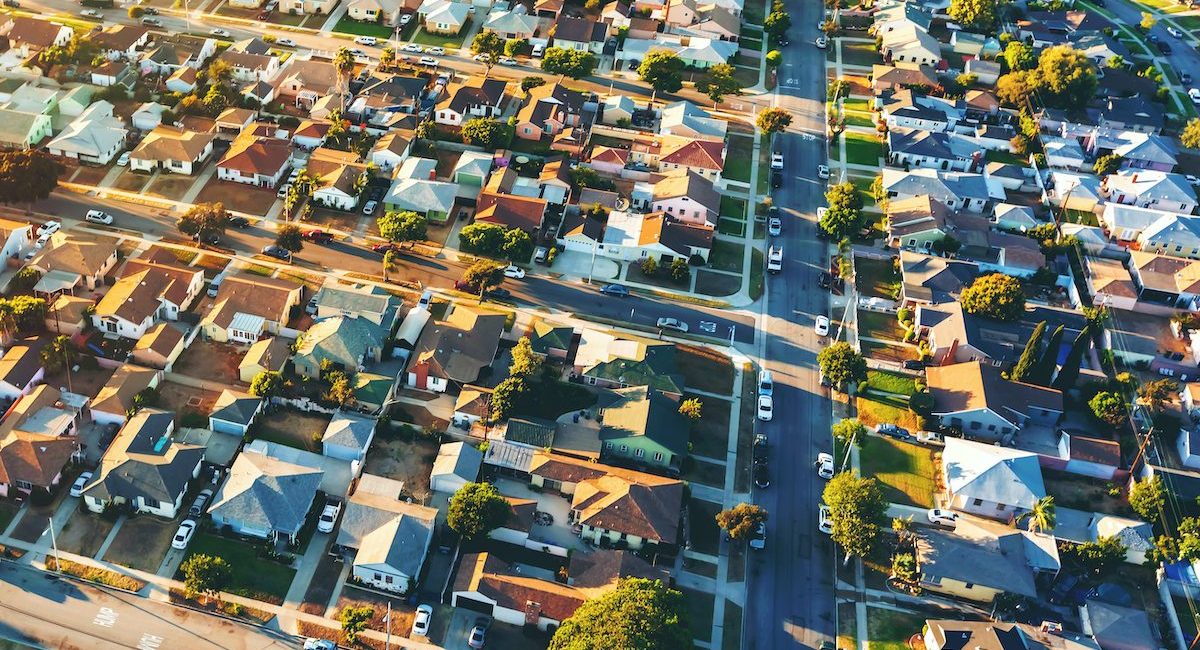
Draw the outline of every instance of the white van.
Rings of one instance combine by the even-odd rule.
[[[542,57],[543,54],[546,47],[542,44],[538,44],[533,47],[532,54],[533,57],[538,58]]]

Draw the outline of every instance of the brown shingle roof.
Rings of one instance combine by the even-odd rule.
[[[164,357],[168,356],[175,347],[183,338],[183,333],[179,328],[171,326],[168,322],[162,322],[153,327],[143,336],[138,340],[133,351],[148,350]]]
[[[139,144],[130,155],[134,158],[161,161],[173,160],[188,161],[195,161],[212,142],[215,136],[209,133],[202,133],[169,126],[160,125],[154,128]]]
[[[63,27],[61,24],[24,16],[14,16],[9,19],[13,25],[6,35],[11,43],[26,44],[36,49],[45,49],[53,45]]]
[[[1042,408],[1061,412],[1063,408],[1062,393],[1053,389],[1004,379],[999,368],[976,361],[927,368],[927,385],[935,403],[934,412],[938,414],[953,413],[971,410],[989,409],[1008,420],[1015,413],[1028,414],[1030,407]]]
[[[240,273],[229,276],[221,283],[211,311],[206,319],[221,328],[227,328],[237,313],[258,315],[269,321],[283,323],[287,322],[290,297],[302,288],[300,284],[291,281]]]
[[[287,141],[274,138],[263,137],[250,134],[242,134],[234,139],[229,149],[217,166],[235,170],[245,174],[257,174],[267,176],[275,176],[287,164],[290,157],[290,146]]]
[[[93,35],[90,39],[92,43],[102,50],[107,49],[125,52],[146,35],[149,31],[147,27],[140,25],[111,25],[98,34]]]
[[[544,199],[529,197],[485,192],[480,195],[478,205],[483,206],[475,213],[475,222],[493,223],[509,228],[518,228],[535,235],[542,225],[547,203]]]
[[[75,273],[89,277],[101,270],[109,259],[114,256],[117,250],[117,240],[108,237],[92,235],[82,236],[72,233],[59,232],[52,236],[49,244],[31,261],[31,265],[46,272],[57,270]]]
[[[724,142],[704,140],[692,140],[671,138],[663,142],[661,162],[677,164],[682,166],[706,169],[722,170],[724,158]]]
[[[439,108],[447,107],[457,113],[462,114],[471,107],[479,105],[498,106],[503,98],[506,85],[504,79],[485,79],[477,76],[469,79],[465,83],[453,86],[448,92],[450,97]]]
[[[0,483],[11,484],[18,481],[24,481],[39,487],[50,487],[78,446],[77,436],[50,436],[43,433],[22,430],[22,425],[34,414],[44,408],[53,408],[61,397],[59,391],[47,385],[41,385],[28,395],[22,396],[14,405],[0,426]]]
[[[457,306],[445,320],[426,327],[414,347],[414,357],[418,363],[428,364],[432,375],[464,384],[476,381],[481,370],[491,364],[496,354],[506,318],[503,314],[477,311],[463,306]]]
[[[550,580],[506,573],[508,564],[488,553],[474,553],[463,556],[454,587],[455,592],[475,592],[495,601],[499,607],[524,612],[532,606],[541,616],[559,621],[569,619],[588,597],[582,590]]]
[[[715,188],[712,182],[693,171],[688,170],[682,175],[667,176],[654,185],[653,192],[654,200],[665,200],[685,196],[705,207],[714,214],[719,213],[721,196]]]
[[[130,363],[126,363],[118,367],[96,396],[91,405],[92,409],[110,413],[125,414],[133,404],[133,398],[139,392],[150,386],[159,371],[138,366]]]

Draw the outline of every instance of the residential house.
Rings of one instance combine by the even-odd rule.
[[[430,77],[426,74],[403,75],[399,74],[387,74],[377,71],[368,77],[348,108],[347,113],[358,120],[365,120],[368,127],[386,132],[397,126],[396,120],[414,116],[424,107],[429,108],[424,102]],[[416,128],[414,124],[406,128]]]
[[[322,439],[322,453],[326,456],[359,463],[363,462],[375,434],[376,419],[342,411],[338,411],[334,415],[324,431]]]
[[[992,87],[1001,75],[1002,69],[999,61],[976,58],[967,60],[964,66],[964,73],[970,75],[974,75],[978,82],[987,87]],[[957,36],[967,32],[955,32]]]
[[[716,185],[720,185],[726,151],[724,143],[710,140],[699,140],[674,136],[662,136],[652,139],[634,141],[630,148],[630,162],[641,163],[664,174],[681,174],[692,171],[707,179]]]
[[[229,65],[233,81],[244,83],[252,83],[260,81],[268,81],[274,79],[281,69],[280,57],[272,51],[270,45],[256,37],[236,42],[218,56],[218,60],[223,61]]]
[[[291,149],[289,141],[272,137],[258,136],[251,132],[244,132],[235,138],[224,156],[217,165],[218,179],[263,187],[276,187],[291,164]]]
[[[1089,116],[1101,127],[1111,129],[1153,134],[1160,133],[1165,123],[1165,112],[1161,105],[1150,101],[1142,97],[1131,97],[1127,98],[1109,98],[1099,109],[1089,109]]]
[[[195,91],[198,85],[197,69],[189,67],[179,67],[169,74],[164,85],[168,91],[183,94],[189,94]]]
[[[1143,648],[1162,647],[1156,632],[1157,622],[1152,622],[1146,611],[1107,602],[1097,597],[1090,597],[1079,609],[1083,633],[1091,637],[1102,650],[1137,650]]]
[[[49,115],[5,108],[0,108],[0,148],[7,149],[31,149],[53,134],[53,128],[52,120]]]
[[[600,108],[601,124],[616,125],[620,123],[629,124],[638,109],[634,101],[628,95],[611,95],[602,100]]]
[[[952,508],[985,517],[1009,521],[1032,509],[1037,502],[1046,495],[1037,453],[953,437],[946,437],[942,464],[942,476]]]
[[[53,22],[28,16],[9,14],[0,19],[0,35],[7,39],[8,48],[19,52],[22,58],[27,58],[55,46],[66,46],[74,35],[74,29],[61,23]]]
[[[239,273],[226,276],[219,286],[218,292],[208,313],[203,316],[200,322],[201,334],[209,340],[250,345],[269,334],[290,334],[285,328],[293,309],[299,305],[303,288],[301,284],[286,280]]]
[[[692,102],[684,100],[665,105],[660,111],[659,134],[724,142],[727,132],[727,121],[715,118],[709,113]]]
[[[631,464],[641,467],[678,472],[688,451],[689,422],[679,412],[680,398],[662,393],[646,386],[633,386],[616,390],[618,397],[615,402],[601,409],[599,437],[603,444],[600,460],[610,464]]]
[[[126,363],[119,366],[90,404],[91,416],[94,422],[105,425],[110,424],[124,425],[129,413],[135,405],[135,397],[144,390],[157,388],[164,374],[158,370],[140,367],[131,363]]]
[[[445,125],[458,126],[473,118],[497,118],[502,114],[507,82],[503,79],[485,78],[477,76],[472,76],[462,83],[452,84],[446,89],[444,99],[438,103],[434,111],[436,123]]]
[[[941,46],[938,40],[917,25],[910,23],[900,24],[894,29],[880,35],[881,39],[880,52],[888,63],[911,63],[927,65],[936,67],[942,63]]]
[[[588,328],[583,330],[574,361],[572,376],[581,376],[584,384],[616,389],[631,386],[649,386],[661,392],[672,395],[682,395],[684,391],[684,381],[676,366],[674,345],[651,339],[609,331]]]
[[[134,129],[141,131],[151,131],[162,123],[162,113],[169,110],[167,106],[154,102],[147,102],[140,105],[133,113],[131,117],[131,124]]]
[[[389,331],[364,318],[340,315],[319,320],[308,329],[296,348],[292,361],[295,371],[298,375],[316,379],[321,377],[323,367],[328,361],[335,367],[351,372],[363,370],[370,364],[380,363]]]
[[[368,174],[367,165],[360,162],[358,154],[321,147],[313,151],[309,157],[305,168],[314,181],[312,188],[312,200],[322,206],[352,212],[358,205],[360,193],[356,190],[361,179]]]
[[[115,24],[105,27],[101,32],[90,35],[89,40],[107,58],[111,60],[123,58],[131,61],[137,58],[139,49],[147,45],[150,40],[149,28],[143,25],[133,25]]]
[[[917,568],[922,589],[931,593],[989,604],[1004,593],[1036,598],[1038,581],[1043,575],[1051,579],[1062,566],[1053,536],[970,521],[960,520],[954,530],[924,529],[915,539]]]
[[[89,323],[88,315],[95,302],[94,300],[72,296],[68,294],[59,294],[49,302],[43,322],[48,332],[73,336],[84,330]]]
[[[902,280],[901,284],[900,303],[906,306],[937,304],[956,301],[959,295],[979,274],[978,266],[968,261],[956,260],[901,249],[900,260]]]
[[[984,175],[920,168],[909,171],[887,167],[882,170],[883,188],[890,199],[903,198],[928,195],[955,210],[963,209],[977,213],[983,212],[993,201],[1001,201],[1005,200],[1004,191],[990,184]]]
[[[931,96],[907,88],[885,93],[877,100],[881,119],[891,128],[915,129],[919,131],[942,132],[954,131],[959,124],[966,122],[966,111],[959,103],[945,98]]]
[[[501,226],[507,230],[512,229],[523,230],[537,241],[545,218],[547,203],[544,199],[504,194],[496,194],[486,191],[480,193],[474,218],[475,223],[488,223]]]
[[[33,226],[29,223],[4,218],[0,218],[0,258],[14,259],[19,257],[34,243]]]
[[[1124,170],[1105,177],[1104,186],[1109,201],[1144,208],[1188,214],[1193,212],[1197,204],[1196,191],[1182,174],[1140,170]]]
[[[1043,135],[1042,139],[1047,166],[1053,169],[1062,169],[1070,171],[1079,171],[1089,169],[1088,159],[1082,147],[1077,140],[1047,135]]]
[[[0,358],[0,398],[10,401],[29,394],[44,379],[44,369],[40,356],[44,343],[35,338],[29,338],[11,345]]]
[[[495,33],[506,40],[521,39],[531,40],[539,35],[542,19],[535,15],[527,13],[520,8],[509,10],[502,5],[495,8],[488,14],[482,29]]]
[[[50,386],[43,385],[17,399],[0,422],[0,496],[15,498],[32,494],[35,490],[43,494],[51,492],[62,481],[64,468],[80,447],[77,431],[80,423],[83,404],[77,403]]]
[[[527,335],[531,343],[531,347],[535,353],[554,359],[561,359],[565,360],[568,356],[575,338],[575,331],[573,327],[554,323],[544,320],[538,319],[532,325]]]
[[[942,202],[928,195],[922,195],[888,202],[887,209],[887,228],[889,244],[895,247],[929,252],[934,245],[950,235],[954,229],[951,212]]]
[[[165,322],[161,322],[152,327],[141,337],[137,341],[131,353],[132,362],[146,367],[169,371],[174,362],[183,352],[185,340],[184,332],[179,328]]]
[[[886,91],[898,91],[906,89],[917,89],[926,91],[941,87],[936,72],[932,66],[915,63],[897,61],[889,65],[876,64],[872,66],[871,81],[871,89],[877,94]]]
[[[183,68],[191,71],[193,83],[195,71],[202,69],[209,59],[216,54],[216,40],[205,37],[199,37],[187,34],[177,33],[162,35],[156,38],[152,48],[144,51],[139,61],[141,75],[154,74],[167,78]]]
[[[977,360],[942,366],[934,366],[927,369],[928,388],[934,400],[932,415],[940,419],[944,426],[953,427],[971,436],[991,440],[1009,441],[1016,433],[1027,426],[1052,427],[1063,414],[1063,397],[1060,391],[1031,384],[1004,379],[999,368]]]
[[[113,114],[113,105],[106,101],[97,101],[91,105],[48,143],[47,150],[50,154],[76,160],[80,162],[102,165],[109,164],[125,147],[126,137],[128,132],[122,121]]]
[[[188,308],[206,284],[203,270],[182,265],[173,261],[161,262],[156,259],[137,258],[126,261],[121,276],[97,304],[91,322],[100,331],[128,338],[141,339],[156,319],[177,320],[180,313]]]
[[[1147,553],[1154,548],[1152,525],[1144,521],[1100,512],[1091,512],[1063,507],[1057,507],[1055,525],[1052,531],[1055,537],[1062,542],[1068,542],[1076,544],[1090,544],[1109,537],[1118,539],[1126,548],[1125,562],[1142,566],[1146,560]]]
[[[264,400],[259,397],[229,389],[223,389],[214,404],[209,414],[209,429],[215,432],[232,435],[239,437],[245,437],[264,406]]]
[[[411,145],[414,139],[411,135],[398,131],[390,131],[378,139],[368,156],[368,162],[374,164],[384,172],[389,172],[402,164],[408,157],[411,151]]]
[[[482,187],[490,175],[493,162],[492,154],[483,152],[464,151],[455,164],[452,176],[453,181],[461,186]]]
[[[299,107],[310,109],[321,99],[337,92],[339,79],[336,69],[331,62],[323,59],[303,58],[293,56],[277,77],[279,82],[275,89],[279,95]],[[298,2],[303,0],[288,0]]]
[[[647,38],[639,38],[627,37],[620,50],[616,54],[617,63],[625,65],[630,69],[636,69],[636,62],[641,62],[652,50],[667,49],[675,53],[685,65],[698,69],[706,69],[714,65],[730,62],[737,53],[739,47],[737,43],[713,37],[689,36],[679,34],[656,33]]]
[[[291,134],[291,141],[298,148],[305,151],[312,151],[324,145],[328,133],[332,126],[330,122],[322,120],[304,119]]]
[[[355,492],[346,501],[334,547],[344,556],[353,556],[351,575],[354,580],[374,588],[397,593],[407,593],[413,589],[424,564],[435,533],[438,510],[404,501],[401,497],[404,486],[402,482],[371,475],[364,475]]]
[[[160,169],[174,173],[189,175],[195,174],[212,153],[215,136],[209,133],[201,133],[177,127],[160,125],[156,127],[132,150],[130,158],[130,169],[136,171],[153,172]]]
[[[458,189],[456,184],[435,180],[436,170],[436,161],[424,158],[406,158],[395,173],[393,183],[384,199],[384,206],[387,211],[413,211],[426,216],[431,222],[446,222],[454,207]]]
[[[117,240],[108,237],[59,231],[53,234],[47,243],[29,262],[30,267],[43,274],[43,278],[35,288],[35,293],[56,293],[62,291],[73,293],[77,290],[95,291],[102,283],[104,277],[117,263]],[[44,283],[59,283],[51,287]]]
[[[403,0],[351,0],[347,5],[347,15],[354,20],[391,26],[398,26],[404,11],[406,4]]]
[[[444,443],[440,446],[431,471],[430,486],[433,491],[447,495],[452,495],[468,483],[474,482],[478,479],[482,462],[483,454],[479,449],[464,442],[463,441]],[[468,393],[465,389],[460,397]]]
[[[418,9],[417,14],[425,31],[433,34],[458,35],[470,21],[470,15],[474,8],[470,4],[451,0],[425,0]]]
[[[260,372],[281,372],[288,358],[291,354],[286,340],[280,337],[265,337],[252,344],[239,364],[239,381],[249,385]]]
[[[489,368],[496,355],[505,320],[504,314],[477,311],[461,305],[455,307],[445,319],[426,327],[415,345],[407,372],[407,382],[410,387],[438,392],[447,392],[452,386],[457,387],[477,382],[485,368]]]
[[[104,453],[98,469],[83,490],[83,500],[89,510],[100,513],[110,507],[122,508],[140,514],[147,513],[174,520],[182,506],[190,481],[199,475],[205,451],[205,447],[177,442],[173,439],[174,413],[154,409],[143,409],[130,418]]]
[[[467,431],[471,431],[474,425],[484,419],[490,417],[493,389],[472,385],[464,385],[455,401],[454,410],[451,420],[451,426]]]
[[[296,15],[327,15],[331,13],[338,3],[338,0],[283,0],[279,5],[279,11],[285,13]]]
[[[697,173],[689,170],[682,174],[665,177],[653,185],[653,201],[649,207],[654,212],[665,212],[677,221],[687,224],[715,227],[720,215],[721,195],[714,187],[711,181]]]
[[[967,313],[958,301],[946,301],[941,304],[921,305],[916,308],[914,329],[917,337],[928,344],[932,365],[944,366],[978,360],[1005,370],[1017,362],[1038,323],[1046,322],[1046,332],[1052,332],[1060,326],[1064,326],[1063,349],[1056,351],[1056,358],[1062,355],[1086,325],[1082,315],[1074,310],[1039,305],[1028,309],[1019,320],[1011,321],[1000,321]]]
[[[891,165],[902,167],[920,167],[948,171],[968,172],[976,169],[983,160],[984,151],[976,142],[967,137],[951,133],[899,128],[889,129],[887,136],[888,152],[888,160]]]
[[[978,648],[982,650],[1009,650],[1013,648],[1023,648],[1029,650],[1101,650],[1091,639],[1076,634],[1018,623],[1000,623],[950,620],[926,620],[923,639],[926,650],[961,650],[965,648]]]
[[[1177,163],[1178,148],[1174,141],[1160,135],[1095,127],[1090,134],[1085,137],[1084,144],[1091,156],[1098,157],[1109,154],[1120,156],[1122,168],[1135,169],[1143,169],[1167,172],[1173,171]]]
[[[244,450],[235,457],[227,478],[214,496],[208,511],[214,524],[221,529],[227,527],[236,534],[270,540],[283,539],[295,541],[312,507],[323,478],[323,470],[282,460],[267,454]]]
[[[625,261],[654,259],[661,265],[669,264],[675,259],[691,260],[694,256],[707,261],[712,247],[714,229],[709,226],[684,223],[664,213],[658,212],[648,214],[614,211],[609,213],[607,221],[601,222],[581,213],[569,213],[564,219],[558,241],[568,250],[589,253],[595,251],[609,258]]]
[[[556,82],[533,88],[528,92],[526,102],[517,113],[516,135],[526,140],[539,140],[545,135],[557,135],[567,128],[578,126],[581,122],[585,96],[581,93],[567,88]]]
[[[589,52],[597,55],[601,54],[607,37],[609,25],[605,22],[583,18],[574,17],[563,14],[559,16],[551,29],[554,47],[564,49]]]

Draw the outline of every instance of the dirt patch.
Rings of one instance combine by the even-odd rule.
[[[115,369],[98,368],[94,369],[81,369],[77,371],[72,371],[68,380],[68,373],[64,371],[53,374],[46,374],[45,383],[57,387],[69,387],[71,391],[79,394],[92,396],[96,395],[114,373]]]
[[[209,279],[213,278],[227,267],[230,261],[229,258],[212,254],[202,254],[195,263],[194,266],[204,269],[205,277]]]
[[[197,180],[191,177],[172,175],[161,175],[145,189],[145,193],[174,200],[179,200],[192,186]]]
[[[166,381],[160,384],[158,388],[161,409],[176,411],[177,417],[177,426],[189,426],[181,423],[184,417],[190,414],[198,414],[205,417],[210,413],[219,395],[218,392],[204,390]]]
[[[300,609],[307,613],[323,616],[344,565],[326,554],[320,560],[304,596]]]
[[[450,178],[453,174],[455,167],[462,155],[462,152],[442,149],[438,149],[435,153],[437,158],[436,173],[437,178],[442,179]]]
[[[105,553],[104,560],[151,573],[156,572],[169,548],[172,538],[177,526],[175,522],[156,519],[148,516],[141,516],[127,519],[114,538],[112,543]]]
[[[306,413],[292,409],[284,409],[258,419],[257,427],[253,434],[256,439],[263,439],[321,454],[321,437],[331,419],[328,415]]]
[[[150,180],[151,176],[147,174],[126,170],[118,176],[114,183],[114,187],[120,190],[132,192],[141,192]]]
[[[728,356],[705,348],[687,345],[677,345],[676,361],[679,370],[683,375],[687,388],[723,395],[731,395],[733,386],[733,365]]]
[[[319,208],[314,208],[312,215],[305,223],[323,226],[329,228],[349,232],[354,232],[357,228],[360,217],[358,213]]]
[[[278,199],[275,190],[267,188],[260,188],[244,184],[218,180],[214,176],[198,194],[195,202],[199,203],[208,202],[222,202],[226,209],[257,215],[265,215],[272,206]]]
[[[411,494],[428,494],[430,473],[439,449],[438,443],[433,439],[412,435],[401,434],[384,436],[382,430],[368,452],[365,464],[365,472],[403,481]]]
[[[84,166],[79,168],[72,178],[71,182],[86,185],[97,185],[107,174],[109,170],[105,167],[98,167]]]
[[[387,606],[390,601],[392,609],[391,634],[408,638],[416,609],[407,605],[401,599],[391,598],[369,591],[348,586],[343,591],[338,601],[337,606],[338,614],[344,608],[354,606],[368,606],[374,610],[374,614],[368,624],[368,628],[384,632],[388,631],[384,620],[387,614]]]
[[[228,384],[240,384],[238,367],[246,352],[234,346],[196,339],[183,353],[175,363],[174,372],[200,379]]]
[[[89,557],[94,557],[113,527],[115,522],[104,519],[91,513],[81,505],[57,534],[57,544],[60,549],[72,553]]]

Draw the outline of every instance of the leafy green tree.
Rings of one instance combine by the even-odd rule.
[[[966,313],[1005,321],[1013,321],[1019,319],[1024,312],[1025,299],[1019,279],[1000,273],[994,273],[977,277],[960,295],[960,302]]]
[[[544,50],[541,67],[545,73],[561,75],[574,79],[579,79],[591,75],[597,63],[595,56],[590,52],[553,47]]]
[[[1119,425],[1126,419],[1126,407],[1125,402],[1118,393],[1107,391],[1100,391],[1088,402],[1093,414],[1100,420],[1115,427]]]
[[[533,89],[541,86],[546,83],[546,79],[541,76],[532,75],[522,78],[520,85],[523,92],[527,93]]]
[[[682,401],[678,409],[679,413],[690,420],[697,421],[701,418],[702,412],[702,401],[698,398],[690,398]]]
[[[344,406],[350,402],[354,395],[354,379],[353,374],[340,370],[332,370],[326,374],[325,380],[329,384],[329,388],[325,393],[325,398],[339,407]]]
[[[523,38],[518,39],[510,39],[505,42],[504,53],[506,56],[513,57],[526,53],[530,48],[528,40]]]
[[[129,18],[134,19],[139,19],[143,17],[145,10],[142,6],[138,5],[131,5],[127,10],[127,14]]]
[[[851,382],[865,381],[867,368],[865,359],[847,342],[838,342],[821,350],[818,354],[819,367],[825,379],[834,386],[839,388]]]
[[[47,311],[47,302],[45,298],[23,295],[15,295],[8,299],[0,299],[0,311],[11,314],[13,325],[16,331],[23,333],[32,333],[39,332],[44,329],[45,323],[44,319]]]
[[[465,270],[462,277],[462,281],[469,289],[482,293],[502,283],[504,278],[503,272],[505,265],[487,260],[479,260]]]
[[[459,234],[460,250],[469,253],[493,256],[499,256],[505,241],[505,228],[497,224],[487,223],[472,223],[461,228]]]
[[[641,80],[649,84],[656,92],[676,92],[682,88],[682,73],[684,66],[683,61],[672,51],[665,49],[654,49],[647,53],[638,68],[638,73]]]
[[[40,356],[43,366],[47,373],[56,373],[74,364],[79,355],[67,335],[58,335],[40,350]]]
[[[756,126],[769,136],[782,131],[792,124],[792,115],[782,108],[773,107],[760,111],[756,119]]]
[[[770,36],[777,40],[785,34],[792,24],[790,15],[787,11],[779,10],[773,10],[765,19],[763,23],[764,31]]]
[[[428,220],[423,216],[413,211],[390,211],[379,217],[377,221],[381,236],[392,242],[398,243],[422,241],[426,239]]]
[[[396,59],[395,49],[391,47],[384,47],[381,51],[379,59],[379,67],[384,70],[389,70],[395,65]]]
[[[534,243],[532,237],[526,232],[518,228],[510,228],[504,234],[501,251],[505,257],[514,262],[525,262],[529,260],[532,255],[534,248]]]
[[[59,178],[66,168],[55,158],[40,150],[0,151],[0,204],[24,203],[29,204],[47,198],[57,186]]]
[[[1045,496],[1038,500],[1029,511],[1022,514],[1017,518],[1018,522],[1028,520],[1030,532],[1045,532],[1054,529],[1057,521],[1056,514],[1056,507],[1053,496]]]
[[[1083,52],[1068,45],[1058,45],[1046,49],[1040,54],[1036,70],[1031,72],[1031,84],[1038,97],[1050,107],[1057,108],[1070,108],[1086,105],[1094,96],[1099,83],[1095,65]]]
[[[826,485],[823,494],[823,501],[829,508],[832,521],[832,539],[843,547],[847,559],[852,556],[863,558],[870,556],[879,540],[880,526],[885,520],[887,505],[876,479],[855,477],[851,472],[844,472],[835,475]]]
[[[214,596],[220,592],[228,585],[232,575],[232,569],[228,562],[221,557],[200,553],[191,556],[180,565],[180,570],[184,577],[185,592],[190,596],[203,595]]]
[[[1052,333],[1039,360],[1024,380],[1042,386],[1048,386],[1050,382],[1057,365],[1058,356],[1065,330],[1061,323]]]
[[[470,482],[458,489],[450,499],[447,511],[447,525],[465,540],[474,541],[484,537],[493,530],[504,524],[510,514],[510,507],[505,498],[493,484],[485,482]]]
[[[659,268],[657,260],[652,257],[648,257],[642,261],[640,265],[640,269],[643,275],[649,276],[653,276],[657,275]]]
[[[866,427],[856,418],[845,418],[832,425],[831,432],[835,440],[842,445],[848,445],[852,443],[857,446],[861,446],[867,433]]]
[[[1100,579],[1109,575],[1123,566],[1126,558],[1127,548],[1117,537],[1100,537],[1097,541],[1080,544],[1067,544],[1060,548],[1060,553],[1064,564],[1081,570],[1093,579]]]
[[[1015,107],[1024,106],[1026,98],[1031,91],[1029,79],[1035,75],[1034,71],[1013,71],[999,77],[996,84],[996,95],[1002,104]]]
[[[768,514],[764,508],[758,505],[742,502],[731,508],[719,512],[715,517],[718,526],[727,532],[731,539],[741,541],[749,538],[759,524],[767,522]]]
[[[691,270],[687,261],[681,258],[675,258],[671,263],[669,267],[669,274],[672,280],[678,284],[685,284],[690,281],[691,275]]]
[[[767,54],[765,60],[768,66],[772,68],[777,68],[783,63],[783,54],[778,50],[770,50]]]
[[[512,361],[509,370],[510,376],[531,379],[539,375],[543,367],[543,357],[535,352],[532,348],[530,337],[521,337],[511,351]]]
[[[196,204],[180,217],[177,223],[177,227],[181,233],[191,236],[199,236],[202,242],[213,236],[219,236],[224,234],[229,222],[229,214],[224,208],[222,203],[204,203]]]
[[[1147,405],[1153,414],[1161,413],[1166,405],[1173,402],[1179,390],[1178,382],[1170,378],[1161,378],[1143,383],[1138,389],[1138,395],[1141,401]]]
[[[712,66],[708,69],[705,77],[696,84],[697,90],[707,95],[714,105],[719,104],[725,96],[739,94],[742,88],[742,84],[735,79],[733,66],[727,63],[721,63]],[[768,64],[770,60],[770,53],[768,53]]]
[[[999,12],[1005,3],[994,0],[952,0],[948,12],[952,20],[980,32],[991,32],[995,29],[999,16]]]
[[[524,377],[516,376],[510,376],[498,384],[494,390],[491,399],[489,416],[491,423],[500,422],[523,409],[530,397],[530,384]]]
[[[1188,148],[1200,148],[1200,118],[1192,118],[1187,123],[1180,135],[1180,140],[1183,145]]]
[[[1034,368],[1036,360],[1040,357],[1041,342],[1046,326],[1046,321],[1042,321],[1037,324],[1022,353],[1010,374],[1010,378],[1014,381],[1027,381]]]
[[[502,37],[495,33],[490,31],[481,31],[474,37],[470,48],[472,53],[476,55],[484,55],[483,60],[486,71],[490,72],[491,68],[495,65],[504,54],[506,45],[505,41]]]
[[[1029,70],[1035,68],[1037,64],[1037,57],[1031,45],[1019,40],[1013,40],[1008,43],[1005,48],[1003,53],[1003,57],[1010,71],[1020,71]]]
[[[249,391],[252,395],[260,397],[267,398],[280,394],[284,386],[284,379],[282,373],[277,371],[260,371],[253,379]]]
[[[624,578],[616,589],[586,601],[556,631],[549,644],[549,650],[646,650],[681,649],[693,647],[687,607],[683,594],[657,581],[640,578]]]
[[[1129,493],[1129,503],[1136,513],[1144,519],[1153,522],[1158,521],[1166,504],[1166,492],[1160,476],[1156,475],[1144,481],[1134,481]]]
[[[1149,32],[1158,22],[1154,15],[1148,12],[1141,12],[1141,20],[1139,24],[1142,30]]]
[[[374,610],[370,605],[344,606],[339,613],[339,619],[343,633],[348,641],[352,644],[356,643],[359,634],[367,629],[367,627],[374,615]]]
[[[821,229],[833,239],[840,240],[856,234],[862,227],[864,221],[862,197],[851,182],[830,185],[826,193],[827,209],[818,224]]]
[[[1066,391],[1074,387],[1081,367],[1083,357],[1091,345],[1090,326],[1085,326],[1074,341],[1052,386],[1060,391]]]
[[[278,228],[274,244],[294,253],[300,251],[303,247],[303,237],[300,227],[294,224],[283,224]]]
[[[1101,156],[1097,158],[1093,166],[1093,171],[1099,176],[1106,176],[1116,172],[1120,167],[1123,161],[1123,156],[1114,153]]]
[[[496,149],[506,144],[505,139],[507,128],[504,123],[490,118],[476,117],[465,122],[460,129],[460,135],[465,143],[482,147],[486,149]]]

